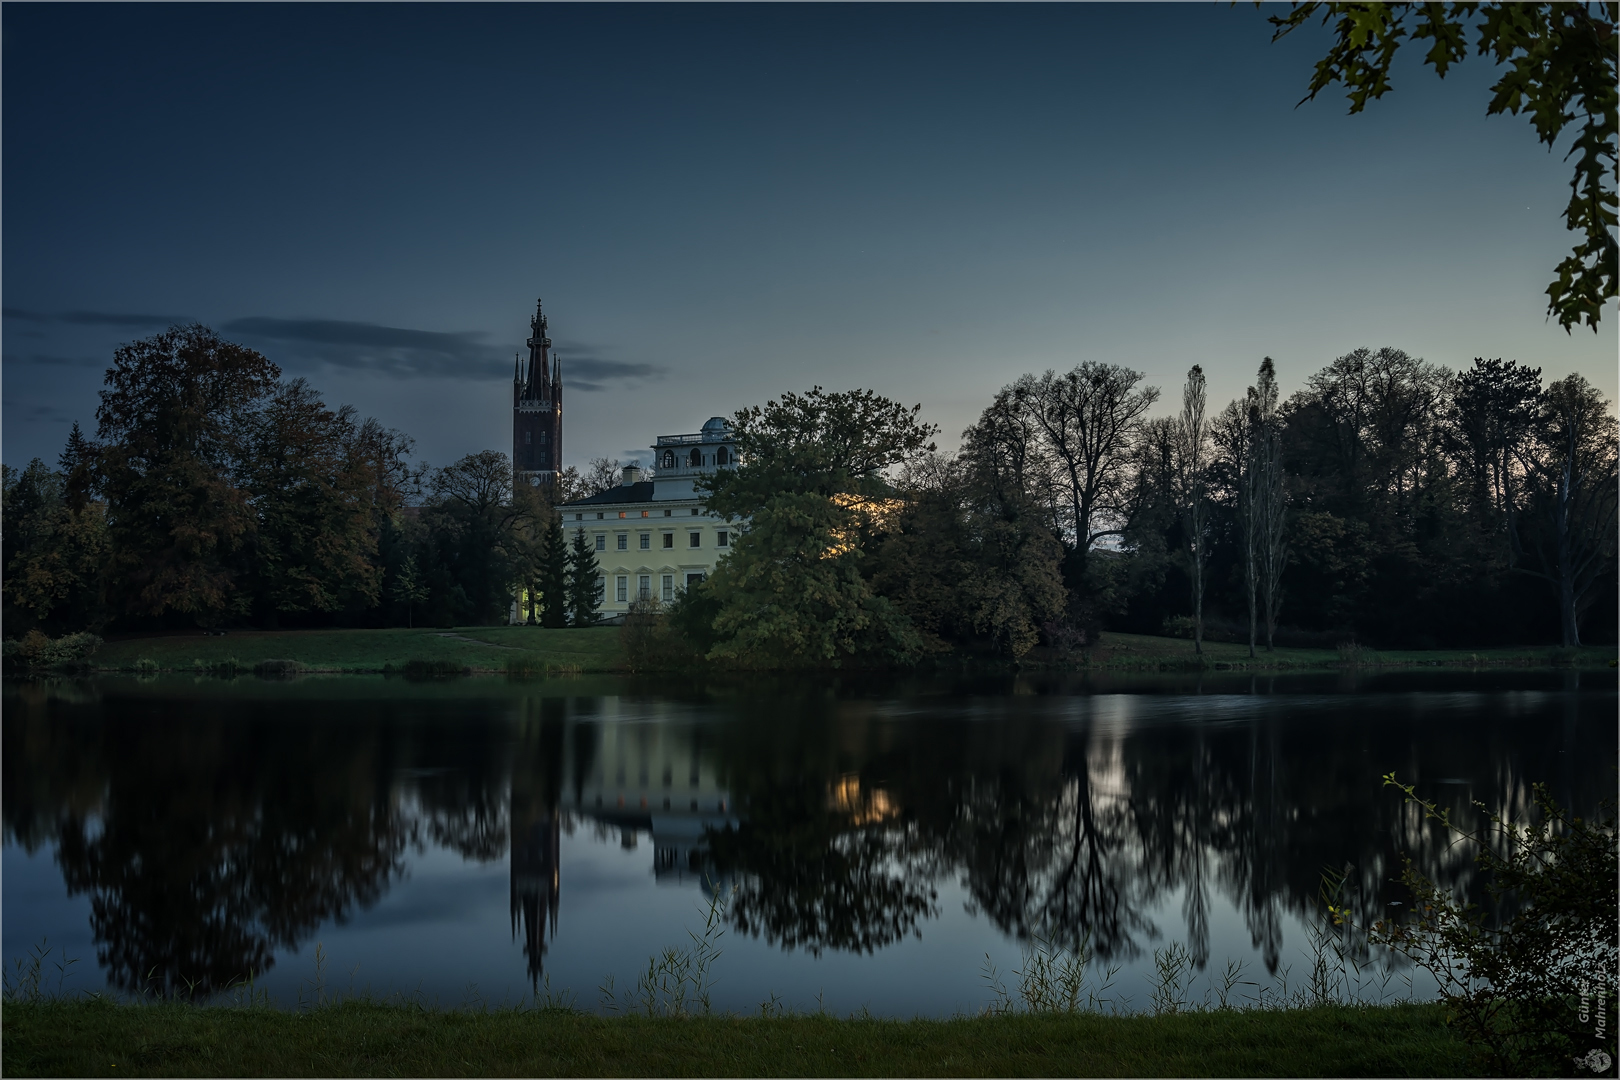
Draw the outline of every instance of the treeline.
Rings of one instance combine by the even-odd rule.
[[[1039,645],[1067,651],[1094,642],[1101,627],[1249,642],[1253,649],[1352,642],[1413,648],[1615,639],[1616,423],[1610,403],[1578,374],[1544,386],[1538,369],[1483,359],[1459,374],[1385,347],[1342,355],[1284,400],[1269,358],[1245,398],[1211,409],[1201,368],[1192,367],[1174,416],[1149,417],[1160,393],[1127,368],[1088,361],[1065,373],[1025,376],[999,391],[952,457],[938,454],[918,414],[866,392],[790,394],[734,418],[743,465],[710,481],[710,508],[749,521],[725,563],[671,613],[675,636],[714,659],[761,666],[903,660],[949,650],[988,650],[1018,658]]]
[[[21,470],[5,468],[3,510],[4,612],[7,634],[163,627],[460,625],[506,621],[517,583],[547,581],[553,602],[533,613],[552,622],[594,617],[595,555],[570,552],[544,491],[514,490],[508,457],[489,450],[437,469],[410,465],[413,440],[345,407],[331,410],[303,379],[286,380],[267,358],[197,325],[177,328],[117,349],[101,393],[94,439],[75,424],[56,469],[37,459]]]
[[[1471,646],[1615,639],[1617,432],[1611,404],[1578,374],[1545,385],[1538,369],[1487,359],[1458,374],[1387,347],[1340,356],[1285,400],[1269,358],[1244,398],[1214,408],[1195,365],[1170,416],[1149,416],[1162,395],[1128,368],[1095,362],[1018,379],[997,393],[952,455],[940,454],[920,413],[867,391],[790,393],[732,418],[743,463],[707,480],[708,508],[740,524],[736,545],[714,574],[633,640],[744,667],[905,663],[950,651],[1021,657],[1040,646],[1062,653],[1094,643],[1101,628],[1275,645]],[[565,532],[547,498],[574,499],[615,483],[614,462],[566,472],[561,492],[516,488],[507,456],[488,450],[439,469],[410,465],[411,439],[338,408],[258,354],[193,325],[120,347],[107,374],[93,439],[74,428],[56,469],[36,460],[4,475],[3,592],[8,635],[185,626],[452,625],[505,622],[516,598],[525,619],[556,627],[593,622],[601,581],[593,552]]]

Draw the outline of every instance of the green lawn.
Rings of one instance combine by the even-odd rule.
[[[1439,1006],[1333,1007],[1292,1010],[1205,1012],[1163,1017],[1011,1016],[904,1021],[808,1016],[686,1019],[608,1018],[569,1012],[445,1011],[351,1003],[305,1011],[59,1001],[6,1004],[0,1021],[9,1076],[687,1076],[1469,1076],[1468,1049],[1449,1035]]]
[[[301,631],[232,631],[225,636],[203,636],[200,632],[171,636],[133,638],[105,643],[90,660],[95,667],[107,670],[134,670],[140,660],[151,660],[162,670],[191,671],[197,661],[209,666],[233,659],[247,668],[266,660],[292,660],[311,670],[342,672],[375,672],[387,668],[402,669],[411,661],[450,664],[478,671],[505,671],[514,659],[536,667],[569,665],[585,673],[618,670],[620,663],[617,629],[606,627],[555,630],[529,627],[472,627],[448,629],[327,630]]]
[[[168,671],[193,671],[198,661],[209,666],[233,659],[245,670],[265,660],[292,660],[308,670],[347,673],[401,670],[412,661],[470,669],[476,672],[505,672],[517,666],[534,673],[560,669],[600,674],[625,670],[616,627],[549,630],[535,627],[505,626],[428,629],[272,631],[233,631],[223,637],[192,633],[109,641],[92,657],[92,664],[102,670],[133,670],[145,659]],[[1355,662],[1364,667],[1460,667],[1543,668],[1556,664],[1586,668],[1610,666],[1617,654],[1613,646],[1568,650],[1545,646],[1505,649],[1364,652]],[[1106,632],[1079,664],[1092,669],[1130,671],[1193,668],[1200,663],[1190,640]],[[1203,664],[1218,669],[1322,670],[1347,666],[1338,650],[1281,648],[1249,659],[1246,645],[1205,642]]]

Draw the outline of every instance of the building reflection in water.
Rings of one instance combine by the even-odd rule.
[[[7,843],[51,851],[69,895],[86,897],[97,958],[110,986],[136,994],[210,993],[271,970],[278,956],[358,919],[403,880],[414,855],[438,846],[482,865],[508,858],[511,934],[521,941],[528,978],[538,986],[562,913],[564,835],[581,828],[646,856],[657,884],[724,892],[731,927],[788,950],[872,953],[914,935],[939,914],[941,885],[960,887],[974,916],[1016,941],[1041,936],[1127,962],[1171,936],[1204,962],[1220,904],[1240,918],[1267,970],[1284,962],[1284,928],[1318,912],[1322,868],[1349,865],[1359,923],[1389,900],[1403,850],[1426,875],[1472,897],[1484,897],[1471,856],[1379,786],[1390,770],[1467,817],[1475,799],[1512,817],[1525,811],[1532,782],[1547,779],[1575,813],[1590,813],[1613,788],[1613,678],[1597,687],[1508,687],[1509,693],[1089,698],[1078,695],[866,699],[780,689],[684,702],[605,696],[428,697],[409,687],[361,705],[251,681],[6,685],[1,789]],[[21,894],[6,893],[8,936],[24,941],[37,921]]]

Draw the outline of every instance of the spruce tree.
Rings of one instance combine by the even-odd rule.
[[[568,548],[560,518],[554,515],[543,539],[539,572],[539,582],[542,606],[541,625],[548,628],[560,628],[567,625],[568,603]]]
[[[602,587],[600,576],[600,568],[583,529],[578,529],[575,535],[569,560],[568,603],[570,621],[573,626],[590,626],[596,622]]]

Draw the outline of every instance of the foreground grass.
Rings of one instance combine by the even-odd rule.
[[[1472,1073],[1467,1048],[1449,1035],[1440,1006],[1330,1007],[1292,1010],[1203,1012],[1169,1016],[1024,1015],[913,1021],[797,1016],[762,1019],[719,1017],[695,1019],[606,1018],[569,1012],[441,1012],[351,1002],[304,1012],[178,1005],[118,1005],[99,1000],[6,1004],[0,1018],[7,1076],[374,1076],[378,1075],[773,1076],[1458,1076]]]
[[[194,632],[182,635],[143,637],[107,642],[92,656],[91,665],[100,670],[136,670],[143,659],[166,671],[190,671],[199,663],[210,667],[233,660],[249,671],[257,664],[272,660],[291,660],[309,671],[370,672],[405,668],[411,661],[448,665],[485,672],[504,672],[515,661],[543,671],[546,665],[586,672],[614,671],[623,668],[616,628],[546,629],[534,627],[471,627],[448,629],[362,629],[291,631],[233,631],[222,637]]]

